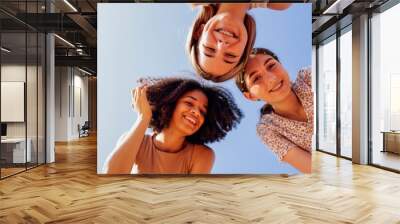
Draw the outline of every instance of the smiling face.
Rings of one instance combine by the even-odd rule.
[[[291,89],[291,85],[289,77],[287,72],[279,62],[269,55],[261,54],[255,55],[250,55],[248,62],[246,65],[245,70],[244,80],[246,84],[248,92],[244,92],[245,97],[251,100],[255,100],[260,99],[271,104],[277,103],[281,101],[287,97],[290,93]]]
[[[205,117],[207,113],[208,99],[206,95],[202,91],[198,90],[193,90],[183,94],[181,98],[177,101],[175,109],[173,113],[172,118],[170,123],[170,127],[178,130],[186,136],[189,136],[193,134],[198,131],[204,122],[205,121]]]
[[[239,62],[245,49],[248,38],[247,30],[244,24],[243,20],[226,13],[222,13],[211,18],[206,24],[201,26],[202,32],[198,43],[197,58],[199,65],[204,72],[217,76],[221,76],[226,74],[234,68]]]

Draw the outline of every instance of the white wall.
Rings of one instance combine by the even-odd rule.
[[[68,112],[68,102],[69,98],[68,93],[69,78],[68,73],[68,67],[56,67],[55,70],[55,141],[66,141],[68,138],[68,130],[67,119],[69,115]]]
[[[26,83],[25,77],[26,73],[26,69],[25,65],[22,65],[15,64],[11,65],[2,65],[1,68],[1,81],[4,82],[24,82]],[[7,122],[7,136],[10,137],[25,137],[25,127],[24,122]],[[28,74],[30,73],[29,71],[33,69],[32,67],[28,67]],[[2,111],[7,110],[7,108],[1,108]],[[2,96],[3,98],[8,96]]]
[[[75,113],[73,113],[74,116],[72,120],[72,134],[73,136],[77,136],[79,135],[77,127],[78,124],[83,125],[85,121],[88,121],[88,77],[86,76],[82,76],[80,75],[84,73],[79,73],[79,75],[75,75],[77,70],[75,70],[74,81],[74,87],[75,93],[74,91],[75,97],[74,95],[75,104],[74,109]],[[78,97],[80,94],[80,100]],[[77,101],[81,101],[80,103]],[[78,110],[80,109],[81,111]]]
[[[35,132],[36,137],[36,121],[37,117],[35,112],[36,112],[37,103],[36,94],[36,78],[31,78],[32,75],[36,77],[36,66],[27,66],[27,68],[23,65],[13,64],[8,65],[1,65],[1,81],[4,82],[13,82],[11,81],[26,82],[25,78],[27,70],[29,88],[27,88],[27,105],[29,109],[27,109],[28,131],[28,138],[29,134]],[[25,122],[7,122],[7,137],[25,137]],[[2,110],[6,110],[8,108],[1,108]],[[32,130],[30,129],[32,126]]]
[[[83,125],[88,119],[88,77],[75,68],[69,67],[56,67],[55,88],[55,141],[67,141],[79,138],[78,128],[78,124]],[[80,104],[81,106],[81,114],[79,108]]]

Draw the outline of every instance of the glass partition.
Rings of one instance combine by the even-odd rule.
[[[373,164],[400,171],[400,73],[400,64],[398,58],[398,52],[400,52],[400,34],[397,27],[400,20],[400,4],[397,5],[379,14],[374,15],[371,19],[372,48],[371,79],[371,109],[370,113],[371,119],[371,137],[372,143],[371,162]]]
[[[316,149],[336,154],[336,36],[333,36],[323,43],[319,45],[318,52],[318,92],[317,94],[318,100],[318,148]]]
[[[29,168],[37,165],[38,161],[38,145],[37,136],[38,128],[37,121],[38,123],[37,115],[38,117],[37,111],[38,101],[37,103],[38,93],[37,83],[38,75],[38,47],[37,49],[38,41],[38,36],[36,32],[28,32],[27,35],[27,82],[26,80],[27,87],[27,97],[26,101],[27,119],[27,150],[31,152],[30,155],[30,160],[27,164],[28,169]]]
[[[342,157],[352,158],[352,34],[351,25],[342,31],[340,38],[340,129],[340,144],[341,142],[340,153]]]
[[[45,47],[46,42],[45,35],[31,26],[20,21],[13,17],[13,14],[6,14],[0,11],[0,44],[1,48],[0,65],[1,69],[0,78],[1,101],[0,109],[1,133],[0,156],[0,178],[4,178],[36,166],[45,163],[45,63],[46,56]],[[23,16],[25,12],[32,13],[40,13],[44,12],[44,5],[45,1],[9,1],[5,2],[1,1],[0,6],[15,11],[16,17]]]
[[[26,162],[31,162],[31,151],[26,149],[26,101],[26,81],[27,69],[26,62],[27,58],[26,37],[26,32],[10,33],[2,33],[1,36],[1,83],[1,107],[0,105],[1,115],[2,132],[1,143],[1,172],[2,178],[26,170]]]

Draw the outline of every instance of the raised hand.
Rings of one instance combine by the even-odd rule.
[[[147,93],[146,95],[147,90],[147,86],[146,85],[142,85],[142,86],[137,87],[131,91],[132,95],[132,106],[139,116],[147,119],[151,119],[152,115],[151,107],[147,98]]]
[[[138,112],[138,117],[133,125],[130,130],[123,135],[120,139],[116,146],[110,154],[107,159],[104,167],[103,168],[103,172],[110,174],[129,174],[131,171],[133,166],[136,161],[136,157],[139,150],[147,129],[151,120],[152,114],[151,108],[147,98],[147,88],[146,84],[131,90],[132,98],[132,105],[135,111]]]

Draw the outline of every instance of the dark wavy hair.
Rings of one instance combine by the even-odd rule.
[[[241,111],[236,104],[233,97],[229,91],[223,87],[209,86],[202,82],[193,79],[185,78],[172,77],[168,78],[153,79],[150,83],[148,81],[147,97],[152,109],[152,118],[149,126],[156,132],[160,132],[169,125],[178,100],[187,92],[195,90],[200,90],[208,97],[208,103],[207,112],[203,123],[199,130],[192,135],[185,137],[187,141],[193,144],[202,144],[215,142],[223,139],[229,131],[233,129],[239,123],[243,116]],[[138,82],[143,82],[143,80]]]

